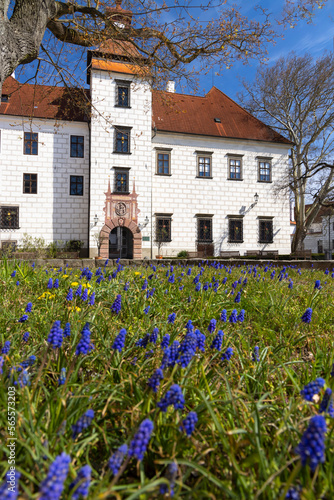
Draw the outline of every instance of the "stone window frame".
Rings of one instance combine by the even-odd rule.
[[[24,155],[31,156],[38,156],[38,135],[40,135],[36,132],[24,132],[23,153]],[[36,146],[36,152],[31,152],[34,151],[34,146]],[[30,136],[28,139],[28,135]]]
[[[212,158],[213,152],[207,151],[195,151],[196,155],[197,168],[196,175],[197,178],[206,179],[211,179],[213,178],[212,171],[213,166],[212,163]],[[201,159],[205,160],[209,158],[209,164],[210,168],[209,173],[211,175],[200,175],[200,167]],[[205,172],[205,161],[204,162],[204,174]]]
[[[114,128],[114,148],[113,153],[116,154],[127,155],[131,154],[131,133],[132,127],[120,126],[115,125]],[[128,150],[124,151],[117,150],[118,144],[118,134],[122,134],[127,137],[127,149]]]
[[[239,244],[243,243],[244,239],[243,216],[237,215],[228,215],[228,243]],[[232,225],[237,222],[241,223],[240,224],[241,231],[240,234],[240,239],[234,238],[231,237],[232,233]],[[235,229],[233,232],[235,233]]]
[[[78,174],[70,174],[69,177],[69,196],[74,196],[83,197],[84,195],[85,182],[84,175]],[[72,193],[71,192],[71,188],[72,184],[71,183],[71,177],[82,178],[82,194]]]
[[[167,243],[172,241],[172,234],[171,230],[172,222],[172,214],[168,214],[158,213],[160,214],[155,214],[155,233],[154,238],[155,236],[155,242],[157,242],[161,240],[158,239],[159,223],[160,221],[164,221],[168,222],[168,226],[167,230],[168,232],[166,236],[167,237],[162,240],[162,243]]]
[[[258,242],[262,244],[269,244],[274,243],[273,224],[274,217],[259,216],[258,219],[259,224],[258,225],[258,233],[259,231],[258,238]],[[270,226],[269,237],[267,240],[264,236],[263,238],[262,236],[265,231],[266,230],[260,226],[262,226],[266,225],[264,224],[269,224]]]
[[[238,181],[243,181],[243,154],[229,154],[229,153],[225,156],[227,156],[228,169],[227,176],[227,180]],[[231,161],[240,161],[240,178],[234,177],[232,177],[231,172]]]
[[[3,230],[9,230],[20,229],[19,222],[19,206],[4,205],[0,205],[0,229]],[[6,225],[4,224],[5,216],[5,215],[9,216],[9,212],[13,212],[14,220],[14,222],[12,226]],[[4,214],[4,211],[8,212],[6,213],[8,214]]]
[[[155,148],[156,152],[156,175],[165,176],[171,176],[171,156],[172,148]],[[160,172],[159,171],[159,154],[168,155],[168,173]]]
[[[71,134],[70,137],[70,157],[73,158],[80,158],[80,159],[85,157],[84,147],[85,139],[84,135]],[[78,154],[72,155],[72,145],[77,146],[76,149],[76,153],[78,153],[78,147],[80,144],[79,142],[77,143],[72,144],[72,138],[82,138],[83,142],[82,143],[82,156],[81,156]]]
[[[116,86],[115,93],[115,107],[128,109],[131,108],[131,85],[132,81],[128,80],[115,79]],[[126,88],[128,89],[127,98],[127,103],[126,105],[120,104],[120,99],[119,90],[122,88]]]
[[[23,172],[23,194],[38,194],[38,174],[36,173],[29,173],[25,172],[24,174]],[[30,177],[29,179],[25,179],[25,175]],[[32,180],[31,176],[36,176],[36,178]],[[34,184],[32,183],[35,183],[35,190],[33,190]]]
[[[114,194],[130,194],[129,187],[130,167],[122,167],[114,166],[113,168],[114,172],[113,191]],[[120,191],[116,189],[117,183],[117,173],[126,174],[126,188],[124,191]]]
[[[213,215],[201,214],[196,214],[197,222],[197,229],[196,227],[197,233],[197,243],[200,243],[205,244],[205,243],[209,244],[213,243]],[[202,222],[210,222],[210,226],[208,238],[205,238],[201,237],[201,229],[200,227]]]
[[[256,157],[258,164],[258,182],[267,183],[271,183],[272,181],[272,157],[271,157],[260,156]],[[266,173],[265,176],[269,178],[261,179],[261,169],[265,167],[261,167],[261,164],[269,166],[265,168],[268,169],[269,171],[269,175],[268,177]]]

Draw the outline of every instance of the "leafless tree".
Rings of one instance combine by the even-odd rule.
[[[130,43],[133,49],[128,51],[139,53],[156,77],[162,73],[185,74],[185,67],[196,60],[201,62],[206,70],[213,66],[224,68],[238,59],[245,61],[252,57],[262,58],[266,51],[266,43],[272,41],[277,34],[265,9],[266,5],[265,0],[260,0],[259,10],[262,15],[261,21],[255,21],[244,16],[231,0],[210,0],[203,3],[194,4],[193,0],[177,0],[170,2],[147,0],[125,0],[121,8],[121,0],[116,0],[116,5],[110,0],[70,0],[66,1],[46,0],[0,0],[0,93],[4,80],[20,65],[24,65],[38,59],[50,59],[61,73],[62,68],[58,57],[53,58],[47,41],[57,40],[67,45],[86,47],[96,47],[105,39]],[[294,25],[299,18],[309,18],[313,15],[315,7],[320,7],[328,0],[286,0],[284,11],[280,23]],[[125,25],[119,22],[119,9],[132,12],[132,22]],[[212,17],[211,22],[202,20]],[[57,49],[58,56],[61,50]]]
[[[332,158],[334,153],[334,58],[332,54],[327,54],[315,61],[310,55],[298,56],[291,52],[287,57],[282,57],[271,67],[259,67],[254,83],[243,82],[245,90],[239,97],[242,104],[253,114],[267,123],[292,141],[289,177],[283,180],[277,189],[291,189],[295,205],[296,230],[292,244],[292,251],[302,248],[304,239],[309,228],[325,200],[329,198],[333,190],[334,167]],[[305,213],[305,199],[311,196],[314,203]]]

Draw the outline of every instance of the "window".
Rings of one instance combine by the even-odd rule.
[[[211,178],[212,176],[212,164],[211,166],[212,160],[211,153],[210,153],[206,155],[200,153],[196,153],[198,154],[197,159],[197,176],[200,177]]]
[[[272,243],[273,241],[273,221],[271,220],[259,220],[259,243]]]
[[[83,176],[70,175],[70,195],[79,196],[83,196],[83,184],[84,180]]]
[[[157,151],[157,171],[156,173],[160,175],[171,175],[170,166],[170,160],[171,156],[170,151]]]
[[[130,152],[130,135],[131,129],[127,127],[115,127],[115,138],[114,153],[118,153],[129,154]]]
[[[37,194],[37,174],[30,174],[24,173],[23,176],[23,193],[28,194]]]
[[[243,220],[240,218],[229,218],[229,243],[242,243],[243,241]]]
[[[198,217],[197,220],[197,241],[203,243],[211,243],[212,241],[212,218],[204,218]]]
[[[166,215],[162,215],[160,216],[156,216],[156,229],[155,240],[158,242],[170,242],[171,240],[171,216]]]
[[[114,192],[123,193],[128,193],[129,191],[129,173],[128,169],[116,168],[113,170],[115,171],[114,176]]]
[[[238,180],[242,180],[242,162],[241,158],[229,158],[228,163],[229,161],[229,168],[228,177],[229,179]]]
[[[271,182],[271,170],[272,168],[270,159],[258,159],[258,181],[263,182]]]
[[[126,108],[130,107],[130,86],[131,82],[127,81],[120,80],[116,80],[116,106],[121,107],[126,107]]]
[[[38,133],[34,133],[26,132],[24,134],[24,154],[29,155],[38,155]]]
[[[80,158],[84,158],[84,136],[81,136],[71,135],[70,156],[71,157]]]
[[[0,229],[19,229],[19,207],[15,207],[1,206],[0,209]]]
[[[4,103],[8,103],[9,101],[9,95],[5,94],[2,94],[1,97],[1,102]]]
[[[318,249],[318,253],[323,253],[323,244],[322,240],[318,240],[317,243]]]

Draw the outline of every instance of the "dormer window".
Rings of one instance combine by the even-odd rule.
[[[116,80],[116,101],[115,106],[118,107],[129,108],[130,106],[130,88],[131,82],[126,80]]]
[[[1,96],[1,102],[4,103],[8,103],[9,101],[9,95],[3,94]]]

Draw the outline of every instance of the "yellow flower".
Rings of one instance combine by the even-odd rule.
[[[136,275],[142,275],[140,274],[142,273],[138,272],[133,273]]]
[[[68,278],[68,275],[64,275],[60,278],[64,279]]]
[[[71,286],[78,286],[78,282],[73,282],[72,281]]]

